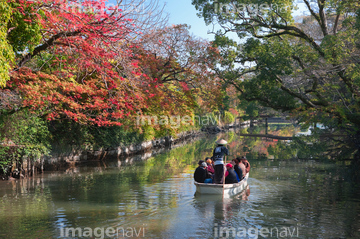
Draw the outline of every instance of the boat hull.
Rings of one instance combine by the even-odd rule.
[[[233,184],[217,184],[203,183],[193,182],[196,186],[196,194],[205,195],[223,195],[224,193],[224,197],[230,197],[237,194],[241,193],[246,187],[248,184],[247,179],[248,181],[249,173],[247,173],[244,179],[237,183]]]

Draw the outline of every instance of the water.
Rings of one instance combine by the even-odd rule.
[[[295,153],[289,143],[257,138],[245,138],[231,133],[225,136],[230,142],[231,158],[240,155],[247,155],[252,167],[250,173],[249,186],[245,192],[229,199],[213,196],[195,196],[195,187],[193,183],[193,173],[197,161],[204,158],[210,154],[216,138],[202,139],[182,147],[160,154],[143,162],[130,162],[121,166],[115,161],[109,160],[97,166],[78,167],[62,172],[49,172],[30,179],[0,182],[0,238],[73,238],[71,232],[67,236],[67,228],[78,228],[74,238],[127,238],[218,238],[222,236],[232,238],[299,238],[360,238],[360,186],[354,179],[356,172],[347,166],[348,162],[337,163],[325,160],[292,160],[289,152]],[[275,129],[276,132],[289,132],[284,129]]]

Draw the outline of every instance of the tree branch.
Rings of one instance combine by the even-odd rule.
[[[327,20],[324,9],[325,5],[325,0],[318,0],[319,12],[321,22],[320,26],[322,30],[324,36],[327,36],[328,34]]]
[[[314,12],[310,5],[309,1],[307,0],[303,0],[311,14],[316,20],[319,24],[320,25],[321,25],[321,21],[319,16]]]
[[[333,34],[336,35],[337,33],[337,29],[340,17],[340,14],[337,14],[334,24],[333,30]]]
[[[20,68],[30,60],[41,52],[47,49],[53,45],[54,45],[56,40],[62,37],[67,36],[74,36],[80,34],[81,31],[79,30],[72,32],[62,32],[55,35],[50,38],[44,43],[43,44],[36,47],[32,53],[29,53],[24,56],[17,64],[17,67]]]

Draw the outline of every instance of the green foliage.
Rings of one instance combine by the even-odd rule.
[[[9,79],[9,72],[14,59],[14,54],[13,50],[6,37],[7,37],[7,30],[8,30],[7,26],[10,21],[10,17],[11,15],[12,9],[9,4],[5,1],[1,1],[0,4],[0,87],[5,86],[6,81],[10,80]]]
[[[41,15],[43,11],[39,10],[37,12],[34,8],[36,4],[25,4],[21,1],[10,1],[11,7],[18,10],[12,12],[11,20],[8,25],[8,29],[11,29],[7,37],[14,50],[14,51],[18,56],[25,52],[33,52],[34,48],[39,44],[42,37],[41,32],[41,24],[40,26],[38,15],[34,14],[36,13]]]
[[[90,134],[93,136],[92,147],[96,148],[117,147],[121,145],[127,145],[140,142],[143,141],[145,136],[140,134],[135,130],[130,129],[123,126],[114,126],[112,127],[91,127],[90,130]]]
[[[33,160],[38,159],[41,155],[48,154],[50,150],[50,146],[49,142],[50,138],[49,132],[45,121],[33,114],[25,110],[12,114],[13,115],[2,116],[0,122],[0,140],[4,143],[0,148],[0,161],[2,171],[6,173],[13,163],[14,164],[21,163],[24,158],[29,158]]]
[[[244,104],[246,104],[246,111],[245,109],[246,115],[250,118],[255,118],[259,116],[259,107],[257,103],[258,102],[248,102],[244,101]],[[246,120],[247,120],[246,116],[245,119]]]
[[[297,153],[297,151],[296,147],[289,147],[289,145],[287,145],[280,141],[278,141],[277,144],[273,145],[270,145],[268,149],[268,153],[274,157],[274,159],[288,159],[295,158]]]
[[[235,120],[235,119],[234,115],[227,111],[225,111],[224,114],[223,119],[223,123],[228,124],[230,124],[234,122]]]
[[[0,174],[2,171],[5,175],[7,173],[10,166],[11,166],[12,160],[12,154],[9,154],[9,147],[0,146]]]
[[[75,150],[94,150],[104,148],[118,147],[118,146],[141,142],[145,137],[149,137],[144,134],[140,134],[137,131],[128,129],[123,126],[103,127],[99,127],[86,125],[82,125],[72,121],[51,121],[48,125],[51,136],[52,152],[61,152]]]
[[[145,127],[144,125],[144,130],[143,134],[144,140],[151,140],[155,138],[156,133],[154,128],[150,125],[146,125]]]
[[[221,57],[215,70],[226,83],[235,85],[240,94],[240,100],[250,102],[280,111],[289,112],[303,122],[311,123],[320,122],[328,127],[355,132],[360,130],[360,67],[357,59],[360,48],[359,36],[360,32],[360,5],[358,1],[349,0],[345,1],[325,1],[322,7],[322,0],[314,4],[309,4],[308,15],[297,16],[296,22],[291,13],[295,6],[293,1],[287,0],[265,1],[250,0],[241,3],[250,4],[270,3],[278,8],[256,14],[247,13],[238,15],[235,11],[216,10],[216,5],[233,3],[238,1],[224,1],[192,0],[193,4],[207,23],[217,23],[224,28],[215,37],[214,45],[218,47]],[[238,44],[225,35],[229,32],[236,33],[241,39]],[[252,115],[259,114],[255,108],[248,104],[245,108]]]
[[[73,149],[79,150],[77,149],[83,150],[90,146],[93,141],[94,143],[94,138],[89,131],[89,129],[86,125],[77,124],[71,121],[63,120],[65,121],[52,121],[48,123],[48,127],[51,134],[51,143],[53,152],[66,151],[70,151]]]
[[[355,25],[358,30],[360,30],[360,9],[358,9],[356,13],[356,25]]]
[[[218,125],[220,123],[221,117],[219,113],[219,112],[214,111],[216,112],[212,112],[207,114],[203,117],[201,119],[202,126],[211,126]]]
[[[232,141],[233,143],[233,141],[236,137],[234,136],[236,136],[234,131],[230,131],[227,133],[227,137],[225,137],[225,139],[228,143],[229,145]]]
[[[10,79],[9,73],[14,64],[15,55],[21,56],[24,53],[32,52],[40,42],[42,36],[40,31],[41,27],[37,13],[38,14],[42,14],[41,10],[36,11],[33,7],[35,6],[35,3],[26,2],[13,0],[9,1],[0,1],[0,87],[4,87],[6,82]]]

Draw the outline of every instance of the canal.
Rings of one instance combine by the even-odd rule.
[[[230,158],[246,155],[251,165],[249,187],[241,194],[228,199],[220,197],[194,195],[193,173],[198,160],[210,156],[216,140],[221,135],[205,137],[180,147],[169,150],[143,161],[132,161],[122,162],[111,160],[81,166],[61,172],[46,172],[33,178],[0,182],[0,238],[147,238],[307,238],[360,238],[360,187],[357,178],[357,171],[350,167],[348,161],[337,162],[319,158],[297,159],[298,151],[290,141],[281,141],[274,139],[244,137],[237,133],[230,132],[221,136],[229,141]],[[270,133],[285,136],[292,136],[298,130],[292,126],[270,126]]]

